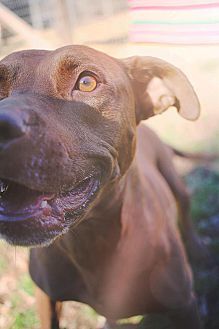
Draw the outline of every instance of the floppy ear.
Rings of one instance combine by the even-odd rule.
[[[156,114],[160,114],[172,106],[176,107],[180,115],[186,119],[191,120],[195,120],[199,117],[200,111],[200,105],[196,94],[191,84],[181,70],[161,59],[150,57],[140,57],[136,56],[122,60],[126,71],[131,80],[135,95],[136,101],[136,118],[138,122]]]

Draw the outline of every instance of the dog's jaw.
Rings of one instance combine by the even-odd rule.
[[[62,192],[59,194],[48,194],[31,190],[18,184],[1,179],[0,216],[0,222],[1,236],[8,242],[13,245],[28,246],[30,247],[48,245],[53,242],[56,238],[62,235],[68,231],[70,227],[77,225],[94,202],[100,188],[101,182],[100,176],[96,176],[91,175],[80,182],[73,188],[68,191]],[[22,199],[22,203],[18,201]],[[14,193],[16,189],[16,194]]]

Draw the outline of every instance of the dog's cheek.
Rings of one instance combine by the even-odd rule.
[[[127,171],[131,164],[134,158],[136,149],[136,137],[135,128],[130,127],[125,134],[120,142],[119,148],[118,151],[119,157],[118,161],[120,169],[122,175]]]

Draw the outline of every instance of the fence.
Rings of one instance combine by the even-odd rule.
[[[37,43],[39,47],[46,42],[49,44],[56,44],[58,39],[62,43],[71,43],[80,39],[79,41],[86,42],[93,38],[97,38],[97,33],[92,33],[92,24],[96,24],[99,21],[105,21],[105,29],[107,33],[103,34],[102,40],[120,40],[125,37],[119,17],[128,8],[127,0],[49,0],[0,0],[0,43],[1,45],[0,54],[7,52],[14,48],[22,47],[26,43],[35,47]],[[117,30],[119,32],[116,37],[112,36],[112,31],[116,24],[118,25]],[[90,25],[92,37],[89,36],[88,29],[84,28]],[[100,39],[103,31],[100,26],[98,35]],[[107,24],[107,19],[109,22],[110,27]],[[115,21],[111,18],[115,17]]]

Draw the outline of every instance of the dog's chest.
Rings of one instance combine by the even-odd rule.
[[[71,263],[72,268],[75,272],[74,277],[61,280],[69,283],[69,288],[72,292],[71,299],[85,302],[93,307],[102,314],[119,317],[129,316],[146,312],[154,307],[154,301],[150,291],[150,284],[149,280],[151,267],[152,269],[155,258],[155,253],[159,253],[155,246],[146,240],[142,231],[142,235],[137,231],[121,240],[121,226],[117,227],[118,220],[112,221],[108,228],[100,231],[96,228],[94,232],[86,226],[80,228],[80,233],[76,231],[74,235],[78,233],[78,241],[72,246],[70,245],[72,240],[70,238],[69,245],[65,239],[65,247],[68,252],[63,254],[64,258],[66,256]],[[68,272],[74,272],[66,268],[63,272],[63,276],[68,277]],[[85,235],[82,230],[88,230]],[[75,287],[81,287],[79,292]],[[69,253],[69,248],[73,249]]]

